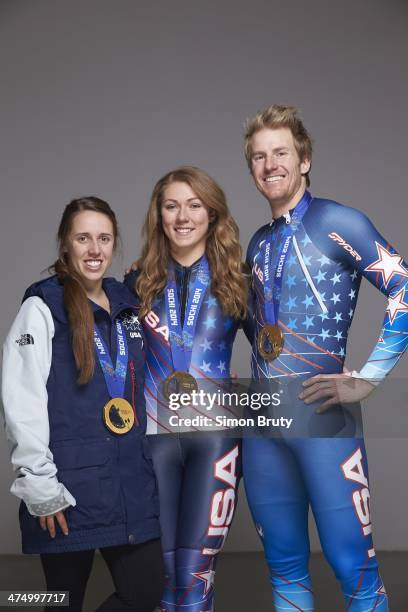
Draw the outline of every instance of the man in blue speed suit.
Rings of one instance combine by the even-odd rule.
[[[255,303],[254,315],[256,331],[252,354],[252,384],[291,381],[286,390],[293,418],[294,434],[277,437],[248,437],[244,440],[243,465],[247,496],[255,524],[264,546],[273,589],[275,610],[314,610],[314,603],[308,567],[309,554],[308,511],[311,505],[323,550],[339,581],[348,611],[388,610],[387,595],[380,576],[372,540],[366,452],[361,430],[350,434],[347,406],[364,399],[390,371],[404,352],[408,341],[408,298],[405,294],[408,280],[408,266],[361,212],[333,201],[314,197],[307,191],[312,154],[311,140],[295,108],[273,105],[246,123],[245,154],[256,187],[269,201],[273,220],[255,232],[248,249],[247,262],[252,271],[252,287]],[[388,297],[388,302],[379,339],[367,362],[360,372],[343,371],[348,331],[352,320],[362,275]]]

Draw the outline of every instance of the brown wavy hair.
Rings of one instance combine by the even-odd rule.
[[[239,230],[229,211],[224,192],[208,174],[199,168],[191,166],[183,166],[168,173],[159,180],[154,187],[142,232],[143,244],[141,257],[132,265],[141,271],[136,282],[135,289],[141,300],[140,317],[144,316],[150,311],[154,298],[166,287],[170,249],[169,241],[163,230],[161,211],[164,191],[166,187],[175,182],[186,183],[208,209],[210,223],[206,241],[206,252],[211,274],[211,292],[217,299],[224,314],[237,318],[245,318],[247,311],[247,288],[245,279],[241,271],[242,250],[239,241]]]
[[[57,234],[58,252],[58,259],[49,267],[49,271],[56,274],[64,290],[64,305],[68,315],[72,340],[72,347],[76,366],[79,372],[78,384],[86,384],[92,378],[95,366],[94,347],[94,318],[92,309],[78,273],[73,269],[66,252],[69,235],[71,231],[73,220],[76,214],[83,211],[92,211],[106,215],[112,223],[114,240],[114,249],[115,251],[119,240],[119,231],[115,214],[106,201],[94,196],[90,196],[72,200],[66,207],[62,216]]]

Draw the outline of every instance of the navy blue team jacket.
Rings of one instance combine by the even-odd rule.
[[[134,407],[136,422],[131,431],[124,435],[117,435],[106,428],[102,420],[103,407],[110,398],[99,362],[95,354],[95,372],[89,384],[77,385],[78,375],[71,346],[70,328],[63,302],[63,288],[55,276],[30,286],[23,297],[39,296],[51,310],[56,331],[52,343],[52,362],[47,384],[50,433],[50,448],[58,470],[57,477],[76,499],[77,505],[64,510],[69,529],[69,536],[64,536],[58,526],[55,539],[51,539],[48,532],[41,529],[37,518],[29,514],[23,501],[20,507],[20,519],[23,541],[23,551],[27,553],[47,553],[84,550],[110,546],[138,543],[160,536],[157,489],[150,452],[145,434],[146,422],[144,391],[144,356],[139,324],[134,309],[134,298],[124,285],[111,278],[103,280],[103,286],[111,304],[111,315],[92,302],[96,323],[110,351],[112,362],[116,364],[116,332],[114,322],[119,316],[127,338],[129,357],[124,396]]]

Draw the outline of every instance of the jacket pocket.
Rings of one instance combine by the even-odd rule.
[[[111,451],[112,444],[107,441],[90,441],[84,440],[80,443],[57,443],[52,448],[55,463],[58,470],[57,477],[76,499],[76,506],[68,508],[65,512],[69,528],[74,529],[89,529],[108,526],[123,522],[123,513],[121,499],[119,478],[115,478],[115,466]]]

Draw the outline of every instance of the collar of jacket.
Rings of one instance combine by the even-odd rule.
[[[172,258],[176,273],[176,275],[181,275],[185,274],[189,272],[194,272],[198,270],[200,266],[200,264],[204,256],[205,255],[202,255],[194,262],[189,266],[185,266],[180,263]]]
[[[37,296],[44,300],[51,310],[54,317],[61,322],[68,323],[68,317],[64,305],[63,286],[55,275],[33,284],[26,291],[23,298],[23,301],[30,297]],[[130,308],[135,308],[136,304],[135,298],[126,286],[113,278],[103,278],[103,288],[108,297],[111,307],[111,319],[116,318],[120,312]],[[98,304],[91,303],[94,313],[104,310]]]

